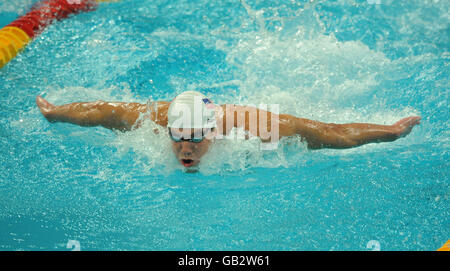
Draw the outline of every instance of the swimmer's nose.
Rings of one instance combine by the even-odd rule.
[[[191,156],[192,154],[192,149],[189,143],[190,142],[182,142],[181,145],[181,154],[187,157]]]

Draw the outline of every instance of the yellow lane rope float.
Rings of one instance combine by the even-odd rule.
[[[450,238],[441,248],[437,249],[437,251],[450,251]]]
[[[116,0],[43,0],[34,5],[30,12],[20,17],[5,27],[0,30],[0,68],[1,68],[14,58],[34,37],[38,35],[49,25],[54,21],[63,19],[68,17],[69,15],[85,11],[90,11],[96,9],[98,2],[113,2]]]

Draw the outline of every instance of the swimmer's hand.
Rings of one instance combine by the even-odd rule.
[[[404,137],[409,134],[414,126],[420,124],[421,118],[422,117],[416,116],[412,116],[410,117],[404,118],[392,125],[392,128],[395,134],[400,138],[400,137]]]
[[[39,95],[38,95],[36,99],[36,103],[40,110],[42,114],[47,120],[51,122],[55,122],[55,120],[56,119],[52,118],[52,112],[56,107],[56,106],[50,103]]]

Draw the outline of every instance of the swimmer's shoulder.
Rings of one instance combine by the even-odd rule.
[[[216,105],[216,115],[223,116],[232,113],[236,110],[237,105],[235,104],[224,104],[220,105]]]
[[[143,104],[144,107],[145,105],[146,110],[153,111],[159,111],[164,112],[167,114],[168,109],[170,105],[170,102],[166,101],[148,101],[147,104]]]
[[[167,126],[168,120],[168,109],[170,105],[170,102],[164,101],[148,101],[147,104],[142,104],[141,109],[141,113],[150,113],[149,115],[151,120],[162,126]]]

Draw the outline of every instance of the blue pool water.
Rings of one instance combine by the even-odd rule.
[[[449,1],[427,0],[402,1],[386,0],[369,1],[357,0],[328,1],[196,0],[123,0],[117,3],[102,4],[98,10],[55,23],[36,39],[15,59],[0,71],[0,250],[70,250],[75,242],[83,250],[368,250],[374,242],[380,250],[436,250],[450,238],[449,125]],[[67,124],[48,124],[33,102],[39,93],[55,104],[94,100],[141,102],[172,99],[176,94],[193,89],[203,92],[217,103],[279,104],[281,112],[326,122],[368,122],[391,124],[403,117],[420,114],[422,122],[410,135],[392,143],[372,144],[353,149],[308,151],[298,138],[285,139],[276,151],[262,151],[258,141],[235,142],[230,140],[218,142],[203,161],[198,173],[184,174],[169,149],[170,143],[164,133],[153,134],[151,122],[134,131],[120,135],[102,128],[83,128]],[[0,1],[0,27],[25,13],[36,0]]]

